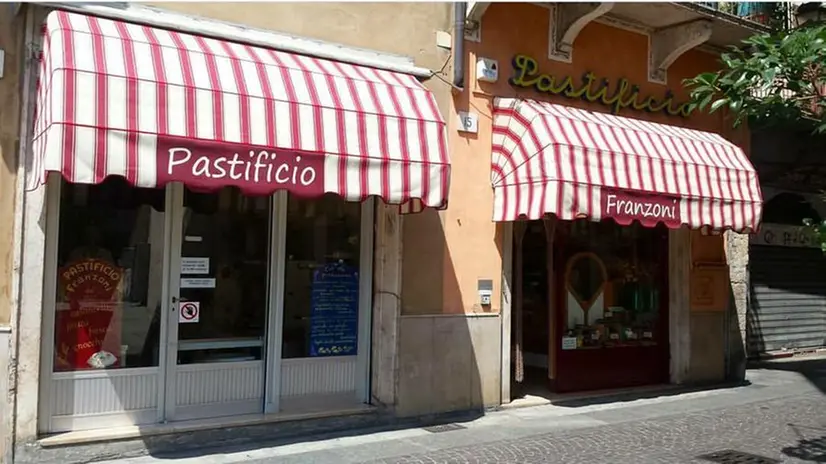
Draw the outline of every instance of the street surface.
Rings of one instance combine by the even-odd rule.
[[[119,464],[201,464],[250,462],[259,464],[370,463],[380,464],[493,463],[669,463],[826,463],[826,358],[770,363],[765,368],[751,370],[748,375],[751,385],[605,403],[583,401],[495,412],[437,433],[420,428],[331,438],[319,438],[282,446],[240,450],[206,448],[200,456],[177,457],[168,455],[110,461]],[[750,453],[765,460],[726,459],[708,460],[701,456],[725,451]]]

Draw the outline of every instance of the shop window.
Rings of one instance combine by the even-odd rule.
[[[111,177],[99,185],[62,184],[60,205],[54,343],[54,370],[58,372],[94,369],[158,366],[161,303],[164,233],[164,191],[160,189],[146,189],[131,187],[123,178]]]
[[[249,361],[261,360],[263,356],[268,304],[270,221],[271,204],[270,197],[250,197],[233,188],[224,188],[215,192],[194,192],[186,187],[184,195],[183,235],[181,245],[180,308],[186,308],[188,303],[197,305],[197,318],[179,315],[178,332],[178,364]]]
[[[358,320],[358,290],[360,258],[361,203],[347,202],[335,194],[316,199],[306,199],[290,196],[288,202],[286,244],[286,258],[282,358],[297,358],[331,356],[352,356],[357,354]]]
[[[575,221],[557,229],[565,246],[560,249],[562,261],[561,302],[563,306],[563,349],[607,348],[629,346],[647,346],[665,342],[664,312],[667,300],[667,228],[645,228],[635,223],[629,226],[620,226],[611,221],[596,222],[586,221]]]

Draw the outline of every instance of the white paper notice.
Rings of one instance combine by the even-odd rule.
[[[216,278],[181,278],[180,283],[180,288],[215,288],[216,282]]]
[[[200,303],[198,302],[186,301],[188,302],[179,302],[179,323],[195,323],[199,322],[199,315]]]
[[[573,350],[577,349],[577,338],[575,337],[563,337],[562,340],[562,349],[565,350]]]
[[[203,241],[203,237],[199,236],[185,236],[184,239],[185,242],[201,242]]]
[[[181,257],[181,274],[209,274],[209,262],[210,258],[206,257]]]

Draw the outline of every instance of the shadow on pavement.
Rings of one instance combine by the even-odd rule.
[[[793,372],[801,374],[822,393],[826,394],[826,356],[812,356],[777,360],[767,360],[752,362],[749,366],[754,369],[760,369]],[[798,436],[798,445],[782,448],[782,453],[786,456],[807,462],[826,463],[826,423],[815,426],[809,426],[794,424],[788,424]]]
[[[201,440],[195,436],[189,437],[189,446],[175,446],[162,439],[154,443],[149,438],[147,445],[151,455],[156,458],[169,459],[205,456],[220,448],[221,453],[234,453],[256,449],[363,435],[436,425],[471,421],[485,414],[479,410],[460,413],[454,413],[424,418],[396,419],[383,418],[373,423],[352,424],[337,430],[302,430],[286,431],[285,424],[264,426],[272,431],[272,435],[266,439],[266,433],[251,434],[247,436],[229,433],[225,440]],[[550,401],[554,406],[574,408],[587,406],[675,396],[689,393],[722,390],[752,385],[747,381],[711,385],[665,386],[661,388],[628,390],[617,392],[595,392],[568,398],[555,398]],[[826,393],[826,356],[757,362],[751,363],[748,368],[797,372],[804,376],[822,392]],[[826,423],[817,430],[819,438],[807,438],[804,429],[815,430],[811,427],[791,425],[798,430],[799,445],[782,450],[785,455],[811,462],[826,462]],[[214,446],[203,445],[214,442]]]
[[[265,433],[244,434],[227,429],[225,439],[211,440],[206,437],[198,438],[199,432],[187,433],[187,443],[171,443],[167,440],[175,435],[160,437],[155,441],[152,436],[144,439],[148,454],[157,459],[179,459],[203,457],[216,453],[229,454],[281,446],[322,441],[404,430],[414,428],[420,428],[474,421],[483,415],[483,410],[440,414],[432,416],[396,419],[386,417],[377,419],[378,425],[353,424],[353,426],[323,430],[301,430],[300,424],[296,423],[296,430],[285,430],[285,424],[270,424],[259,426],[242,427],[251,432],[257,428],[270,429],[272,434],[269,438]]]
[[[567,407],[574,408],[615,403],[628,402],[644,399],[666,398],[696,392],[706,392],[748,386],[752,384],[747,381],[710,384],[683,386],[665,386],[660,389],[633,390],[616,393],[602,393],[596,392],[591,396],[580,396],[568,399],[564,398],[555,398],[550,401],[552,405],[559,407]]]
[[[826,436],[822,435],[815,438],[806,438],[806,431],[813,431],[821,433],[826,432],[826,428],[822,427],[810,427],[792,424],[788,424],[800,438],[796,446],[786,447],[782,449],[782,453],[787,456],[793,458],[808,462],[822,463],[826,463]]]
[[[801,357],[772,360],[752,361],[749,366],[750,369],[757,369],[774,370],[792,372],[796,372],[802,375],[814,386],[819,389],[822,393],[826,394],[826,356],[801,356]]]

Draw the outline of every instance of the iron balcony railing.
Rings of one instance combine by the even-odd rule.
[[[712,10],[776,29],[788,29],[794,26],[793,22],[794,18],[794,5],[790,2],[698,2],[697,4],[701,6]]]

